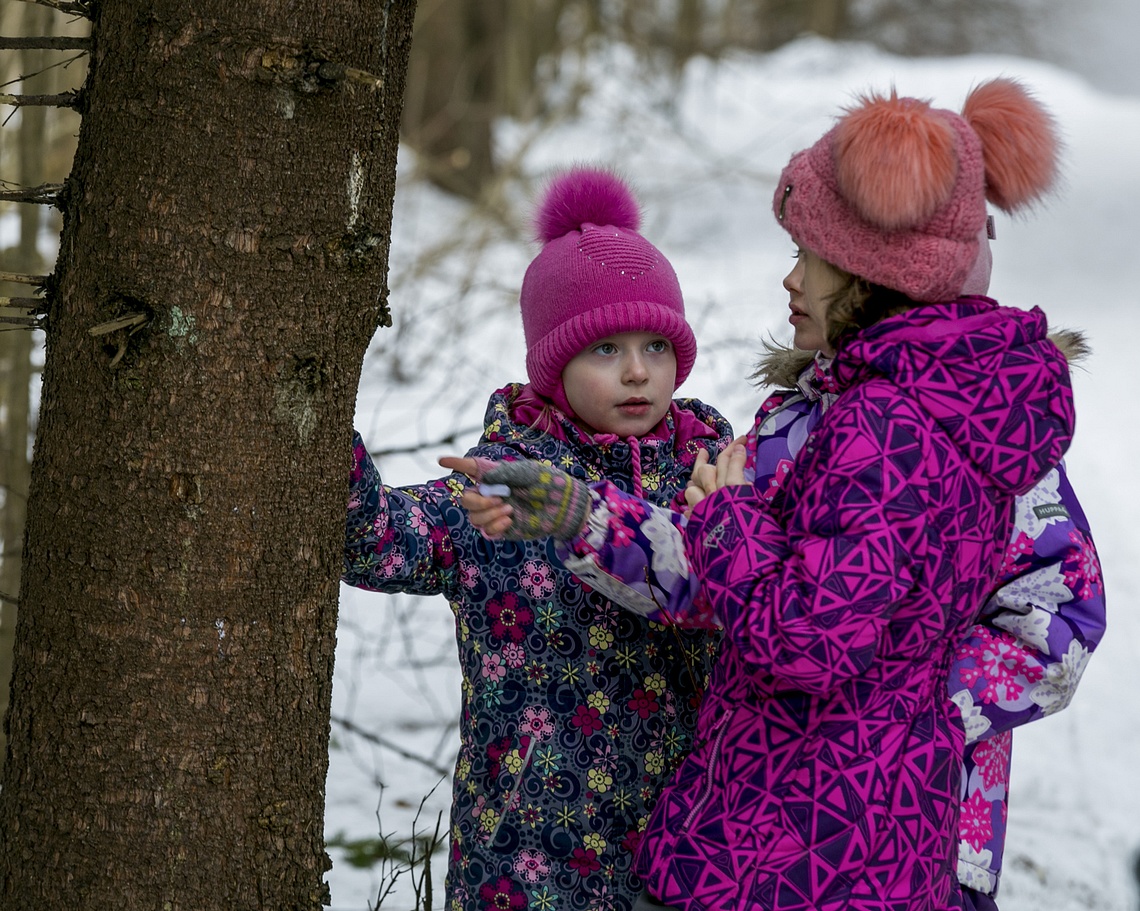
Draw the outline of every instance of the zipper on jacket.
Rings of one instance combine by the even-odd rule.
[[[735,707],[724,715],[715,728],[715,736],[706,769],[704,786],[698,799],[694,804],[681,827],[681,831],[687,831],[694,819],[705,807],[712,795],[714,788],[713,779],[720,756],[723,741],[728,724],[736,709]]]
[[[532,756],[539,741],[538,737],[531,736],[521,766],[498,819],[487,840],[488,845],[492,845],[513,804],[514,800],[520,789],[525,774],[528,768]]]

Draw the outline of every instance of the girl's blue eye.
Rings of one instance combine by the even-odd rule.
[[[616,346],[611,343],[604,343],[599,345],[594,349],[596,353],[603,355],[613,354],[617,351]]]
[[[668,350],[669,346],[669,342],[664,339],[659,339],[650,343],[647,347],[652,353],[662,353]]]

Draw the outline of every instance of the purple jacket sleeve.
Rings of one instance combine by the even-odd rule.
[[[655,506],[622,491],[609,482],[592,484],[592,503],[585,531],[572,541],[558,545],[558,553],[564,564],[582,580],[623,607],[658,622],[698,628],[711,628],[719,626],[698,597],[699,583],[687,560],[683,530],[686,521],[682,513]]]
[[[997,590],[986,603],[979,621],[957,650],[950,680],[950,695],[962,712],[968,741],[983,739],[1060,710],[1069,704],[1090,655],[1105,630],[1105,597],[1099,562],[1085,516],[1061,465],[1024,496],[1017,499],[1014,531],[1006,553]]]

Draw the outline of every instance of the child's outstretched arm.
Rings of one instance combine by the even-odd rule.
[[[459,565],[458,542],[470,539],[483,540],[472,533],[464,511],[458,505],[463,485],[453,477],[397,489],[385,485],[359,434],[354,432],[342,580],[352,586],[371,590],[420,594],[450,593],[456,582]]]
[[[474,459],[441,458],[440,465],[465,473],[480,484],[464,494],[463,502],[473,525],[490,538],[521,538],[551,535],[558,540],[558,552],[568,569],[619,605],[656,621],[701,627],[717,625],[705,605],[697,603],[698,582],[686,561],[682,528],[685,517],[626,493],[607,481],[588,486],[549,466],[523,462],[477,464]],[[710,465],[706,451],[699,452],[685,496],[691,506],[725,484],[748,484],[743,471],[746,454],[743,438],[734,442]],[[501,496],[488,496],[496,482],[505,486]],[[568,515],[567,521],[551,522],[550,514]]]

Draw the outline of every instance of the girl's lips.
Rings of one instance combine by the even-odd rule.
[[[641,415],[649,411],[651,407],[650,402],[643,400],[631,400],[617,404],[617,408],[624,413],[637,415]]]

